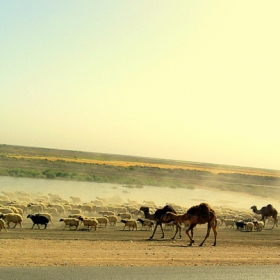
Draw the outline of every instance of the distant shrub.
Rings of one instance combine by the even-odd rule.
[[[88,175],[92,178],[92,181],[97,182],[101,182],[102,180],[100,177],[94,174],[90,174],[92,175]]]
[[[33,170],[29,172],[27,173],[29,173],[31,177],[36,178],[42,178],[43,176],[43,174],[38,170]]]
[[[69,172],[65,172],[60,171],[56,172],[55,173],[56,177],[67,178],[71,177],[70,176]]]
[[[46,170],[43,172],[43,176],[44,175],[49,179],[57,178],[56,177],[56,175],[54,171],[50,170]]]

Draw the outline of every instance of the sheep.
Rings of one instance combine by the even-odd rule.
[[[63,206],[66,212],[70,210],[71,208],[72,210],[72,206],[67,204],[64,204]]]
[[[9,200],[0,200],[0,204],[3,206],[6,206],[10,204],[12,202]]]
[[[123,222],[125,224],[123,229],[124,231],[125,227],[128,227],[130,231],[131,227],[133,231],[135,227],[135,230],[137,230],[137,221],[133,219],[129,220],[123,219],[120,221]]]
[[[125,212],[123,213],[118,213],[118,216],[120,216],[122,220],[123,219],[127,219],[128,220],[132,218],[132,216],[129,212]]]
[[[115,207],[114,210],[116,213],[126,213],[127,211],[126,207],[118,206],[119,207]]]
[[[99,199],[95,200],[89,202],[95,205],[102,206],[104,206],[104,202],[101,200],[97,200]]]
[[[0,208],[0,213],[5,214],[10,214],[15,212],[11,209],[9,208]]]
[[[105,198],[96,197],[96,199],[101,201],[105,204],[107,204],[107,199]]]
[[[31,203],[32,201],[31,197],[25,196],[22,196],[18,197],[18,200],[26,202]]]
[[[71,214],[81,214],[81,210],[79,209],[70,209],[69,212]]]
[[[226,228],[229,226],[231,227],[229,228],[234,228],[235,222],[235,220],[233,219],[221,219],[221,222],[224,223]]]
[[[89,204],[85,204],[83,205],[79,205],[78,207],[82,212],[86,212],[91,213],[93,210],[93,206]]]
[[[5,221],[2,219],[0,219],[0,230],[1,232],[2,228],[6,229],[4,230],[7,231],[5,225]]]
[[[68,218],[74,218],[79,219],[80,216],[81,217],[85,217],[83,215],[79,214],[72,214],[74,215],[69,215]],[[79,220],[79,221],[80,221],[81,220]]]
[[[108,211],[108,207],[102,206],[94,206],[93,212],[96,212],[97,213],[101,211]]]
[[[81,215],[78,219],[83,222],[84,226],[84,227],[88,227],[89,232],[94,226],[95,230],[96,231],[98,223],[98,221],[94,218],[90,218],[90,219],[82,217]]]
[[[14,192],[2,191],[0,192],[2,193],[10,199],[15,199],[15,193]]]
[[[116,225],[116,224],[118,220],[117,216],[113,215],[108,215],[110,216],[105,215],[104,217],[106,217],[109,221],[110,225],[112,226]]]
[[[254,226],[257,231],[262,231],[262,230],[264,227],[264,222],[262,221],[254,221],[253,224],[254,222]]]
[[[65,209],[63,205],[59,204],[52,204],[50,203],[46,206],[49,207],[56,208],[58,213],[60,214],[64,214],[65,213]]]
[[[153,221],[148,219],[143,219],[139,218],[136,220],[142,224],[141,230],[144,228],[142,227],[146,228],[147,231],[147,229],[151,230],[154,224],[154,223]]]
[[[17,209],[17,208],[13,206],[9,206],[6,208],[10,209],[15,213],[20,214]]]
[[[10,203],[10,206],[13,206],[17,208],[18,210],[18,208],[22,209],[23,212],[27,212],[28,208],[27,205],[26,205],[22,203]]]
[[[133,214],[131,215],[138,218],[144,218],[144,214],[141,210],[135,209],[134,209],[129,213]]]
[[[79,225],[79,221],[80,223],[79,219],[75,218],[62,218],[58,221],[61,222],[63,221],[65,224],[65,226],[64,231],[68,225],[70,230],[72,229],[70,228],[74,226],[76,231]]]
[[[16,208],[17,211],[14,213],[21,214],[19,215],[23,216],[23,210],[20,208]]]
[[[101,224],[104,224],[105,228],[109,222],[108,218],[106,217],[97,217],[96,219],[100,225],[101,227]]]
[[[144,204],[155,205],[155,202],[153,201],[146,201],[144,200],[143,202]]]
[[[29,203],[27,206],[30,211],[34,213],[38,213],[42,212],[44,207],[40,204],[37,204]]]
[[[112,216],[116,214],[112,211],[101,211],[97,214],[100,214],[104,216]]]
[[[30,214],[26,217],[31,219],[33,223],[33,226],[30,228],[33,229],[35,224],[37,225],[40,230],[40,226],[38,225],[42,224],[40,225],[45,225],[44,229],[46,229],[49,222],[49,219],[47,217],[40,214],[34,214],[36,215]]]
[[[9,225],[11,222],[15,224],[13,228],[15,228],[18,223],[20,225],[20,229],[22,227],[22,223],[23,219],[21,215],[19,214],[13,213],[9,213],[11,214],[2,214],[0,215],[0,219],[2,219],[7,222],[8,227],[9,229]]]
[[[254,223],[252,222],[247,222],[245,227],[246,231],[252,231],[254,227]]]
[[[71,199],[73,203],[81,203],[81,199],[78,197],[70,196]]]
[[[10,200],[10,198],[8,196],[4,195],[0,195],[0,200]]]
[[[57,209],[53,207],[49,207],[51,208],[45,208],[44,211],[50,214],[57,215],[58,215]]]
[[[61,196],[57,194],[53,194],[49,193],[48,196],[51,198],[49,199],[53,201],[56,200],[60,200],[63,198],[59,197]]]
[[[15,194],[17,197],[24,196],[31,198],[31,194],[27,192],[21,191],[16,191]]]

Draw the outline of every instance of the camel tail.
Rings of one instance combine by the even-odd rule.
[[[215,228],[217,228],[217,218],[215,218],[214,223]]]

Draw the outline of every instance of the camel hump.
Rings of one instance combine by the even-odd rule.
[[[211,216],[215,216],[215,214],[214,210],[210,208],[210,206],[206,203],[201,203],[199,206],[199,208],[200,216],[205,218],[207,219]]]
[[[162,210],[163,210],[164,213],[169,212],[171,212],[176,213],[176,212],[172,206],[171,205],[167,205],[165,206],[164,206]]]

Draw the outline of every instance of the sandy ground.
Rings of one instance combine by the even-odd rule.
[[[197,266],[213,266],[217,265],[226,266],[249,265],[280,265],[280,229],[276,228],[272,230],[268,228],[260,232],[244,232],[222,227],[218,230],[217,246],[213,248],[213,234],[212,232],[202,248],[197,245],[202,241],[206,231],[206,225],[199,226],[195,229],[194,236],[195,244],[191,247],[187,246],[189,241],[183,230],[181,239],[170,240],[175,231],[165,229],[165,239],[160,239],[160,229],[157,230],[154,240],[148,240],[152,232],[138,229],[137,231],[122,230],[124,224],[120,223],[116,226],[109,226],[105,228],[98,228],[96,232],[80,230],[75,231],[63,230],[64,225],[58,222],[49,226],[46,230],[30,229],[31,223],[25,222],[22,228],[8,229],[7,233],[3,229],[0,233],[0,266],[127,266],[182,266],[186,265]]]

